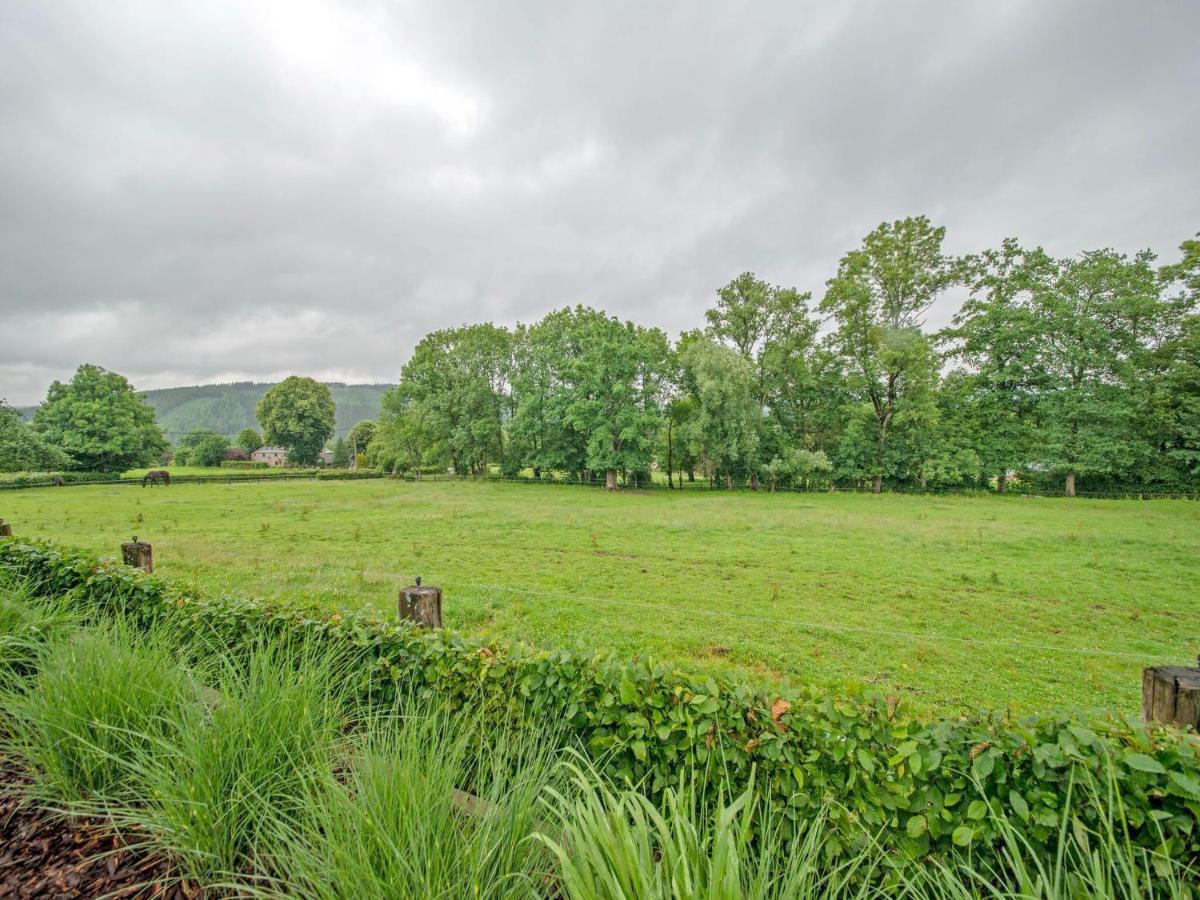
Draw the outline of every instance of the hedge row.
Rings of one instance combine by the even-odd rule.
[[[63,471],[61,472],[34,472],[0,473],[0,488],[7,487],[22,487],[47,486],[59,483],[69,484],[117,481],[121,474],[113,472],[106,473],[77,471]]]
[[[237,469],[259,470],[269,468],[269,464],[265,462],[254,461],[250,460],[241,460],[227,459],[220,462],[220,468]]]
[[[834,697],[806,688],[782,696],[759,686],[666,665],[495,643],[358,615],[282,608],[254,600],[199,597],[183,593],[168,581],[107,561],[46,545],[0,539],[0,568],[28,577],[43,594],[69,594],[88,610],[123,613],[145,626],[167,618],[187,635],[215,636],[238,647],[248,635],[284,633],[310,637],[344,651],[358,672],[365,700],[388,702],[402,691],[436,699],[451,708],[494,704],[497,713],[534,728],[556,723],[578,738],[610,776],[630,779],[652,795],[697,769],[736,791],[753,779],[772,809],[786,820],[805,822],[827,807],[836,831],[833,853],[860,845],[867,827],[890,850],[919,857],[965,848],[985,856],[998,850],[995,814],[1007,815],[1034,847],[1048,853],[1066,812],[1075,828],[1103,830],[1093,790],[1115,789],[1135,842],[1192,865],[1200,861],[1200,738],[1171,729],[1148,727],[1119,716],[1054,714],[1018,720],[989,712],[921,722],[891,699],[865,693]]]

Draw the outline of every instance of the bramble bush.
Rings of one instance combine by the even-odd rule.
[[[983,860],[1001,853],[1000,822],[1015,825],[1033,850],[1049,855],[1065,820],[1079,833],[1099,832],[1106,826],[1095,798],[1122,807],[1132,842],[1152,850],[1158,860],[1194,865],[1200,860],[1200,738],[1114,714],[1054,713],[1020,719],[985,710],[923,722],[893,699],[859,691],[836,697],[804,686],[781,695],[763,686],[665,664],[504,644],[355,614],[281,607],[250,599],[197,597],[158,577],[50,545],[1,539],[0,568],[24,578],[42,595],[67,595],[84,613],[121,615],[146,629],[166,619],[188,639],[237,654],[260,638],[296,637],[325,644],[352,666],[361,701],[389,706],[399,695],[412,695],[444,709],[488,710],[496,722],[535,727],[554,722],[585,745],[602,774],[634,784],[654,799],[698,773],[733,796],[752,783],[775,819],[796,826],[823,815],[832,827],[828,853],[860,853],[872,837],[897,860],[966,851]]]

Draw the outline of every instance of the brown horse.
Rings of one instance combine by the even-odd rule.
[[[148,485],[152,486],[159,483],[169,487],[170,481],[170,474],[165,470],[153,470],[146,473],[142,480],[142,486],[144,487]]]

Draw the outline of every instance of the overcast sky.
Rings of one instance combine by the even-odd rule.
[[[949,251],[979,250],[1011,234],[1061,255],[1101,246],[1155,249],[1168,260],[1200,224],[1200,2],[984,2],[570,3],[383,3],[4,0],[0,7],[0,398],[31,404],[84,361],[120,371],[141,388],[301,374],[342,381],[395,381],[416,340],[433,328],[484,320],[513,324],[578,301],[676,333],[700,324],[717,288],[743,270],[820,295],[840,256],[882,220],[923,213],[947,227]],[[949,297],[930,313],[931,328],[945,323],[956,304]]]

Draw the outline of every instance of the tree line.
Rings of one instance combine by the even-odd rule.
[[[873,488],[1006,485],[1014,472],[1024,480],[1053,481],[1070,496],[1081,482],[1094,490],[1116,485],[1191,489],[1200,465],[1200,240],[1183,241],[1181,261],[1161,266],[1149,250],[1131,256],[1104,248],[1061,259],[1012,239],[976,254],[956,258],[943,251],[945,231],[922,216],[881,224],[842,259],[820,298],[743,273],[719,290],[702,329],[685,332],[673,343],[662,330],[627,322],[582,305],[553,311],[537,322],[510,329],[486,323],[434,331],[421,340],[384,403],[367,458],[388,470],[442,467],[479,475],[496,463],[504,474],[562,475],[642,482],[657,467],[673,487],[680,479],[705,478],[717,485],[809,486],[834,482]],[[948,327],[932,333],[924,324],[932,304],[955,288],[967,296]]]
[[[159,464],[171,450],[163,429],[156,423],[155,408],[138,395],[124,376],[90,364],[80,365],[69,382],[54,381],[30,423],[25,423],[17,410],[0,401],[0,472],[71,470],[106,473]],[[230,448],[237,445],[249,453],[266,443],[287,448],[290,465],[315,465],[335,429],[335,404],[330,388],[308,377],[292,376],[269,389],[257,404],[256,415],[262,433],[245,427],[233,442],[209,429],[194,429],[183,436],[174,452],[174,461],[180,465],[218,466]],[[349,444],[340,437],[335,446],[334,465],[349,465]]]

